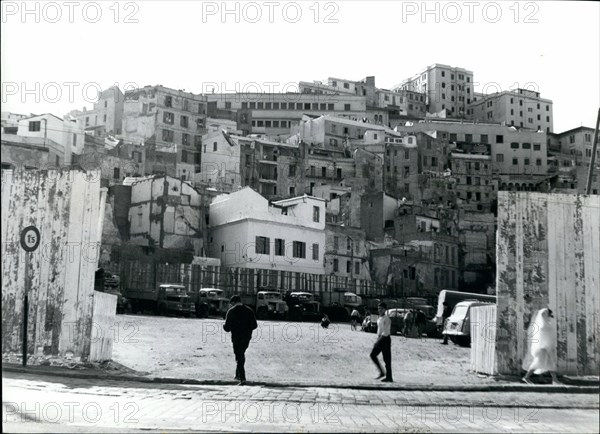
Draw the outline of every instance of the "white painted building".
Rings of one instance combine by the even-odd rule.
[[[58,164],[70,165],[72,161],[72,153],[79,154],[83,153],[84,143],[84,131],[74,122],[60,118],[47,112],[46,114],[38,115],[25,118],[18,121],[18,126],[17,135],[23,137],[32,137],[50,140],[63,147],[64,151],[64,156]]]
[[[262,195],[247,187],[234,193],[216,197],[210,206],[209,223],[210,230],[209,245],[210,256],[220,258],[223,266],[303,272],[317,274],[324,274],[324,256],[326,240],[325,229],[325,200],[309,196],[302,196],[270,203]]]

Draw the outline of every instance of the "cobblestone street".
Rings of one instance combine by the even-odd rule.
[[[3,422],[5,431],[19,431],[18,423],[25,422],[35,428],[34,422],[61,424],[56,429],[79,427],[83,430],[154,430],[163,429],[209,431],[276,431],[379,432],[384,431],[423,432],[434,431],[463,432],[467,431],[504,432],[598,432],[598,394],[517,392],[446,392],[342,389],[338,388],[237,386],[197,386],[109,381],[105,380],[74,379],[13,373],[5,373],[3,383]]]

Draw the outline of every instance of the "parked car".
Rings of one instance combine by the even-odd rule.
[[[447,335],[451,341],[461,346],[470,346],[471,342],[470,327],[470,312],[472,307],[489,305],[490,303],[483,302],[479,300],[470,300],[468,301],[462,301],[456,304],[450,316],[447,320],[444,326],[443,335]]]

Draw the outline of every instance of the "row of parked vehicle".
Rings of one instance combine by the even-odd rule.
[[[289,291],[283,295],[280,291],[264,290],[252,295],[241,295],[242,302],[255,310],[258,319],[286,319],[294,321],[319,321],[325,313],[332,321],[345,322],[350,321],[350,314],[354,309],[359,312],[363,330],[367,332],[376,332],[378,315],[369,312],[376,312],[379,301],[385,301],[390,309],[386,312],[392,320],[392,334],[404,333],[406,313],[410,310],[421,311],[425,318],[425,322],[421,324],[420,332],[430,337],[445,335],[453,342],[459,345],[470,346],[470,312],[473,307],[496,302],[496,296],[490,295],[444,290],[439,293],[437,303],[437,310],[422,297],[410,297],[399,299],[372,299],[363,301],[361,297],[351,292],[339,290],[324,294],[319,301],[309,292]],[[229,298],[225,296],[225,291],[217,288],[203,288],[191,295],[185,286],[178,284],[161,284],[155,289],[143,289],[127,288],[121,293],[121,282],[118,275],[106,272],[100,269],[96,274],[96,289],[117,295],[117,313],[139,313],[150,311],[160,315],[172,314],[182,316],[204,318],[211,316],[224,317],[229,307]],[[452,312],[445,322],[443,318],[445,303]]]
[[[413,304],[413,310],[421,310],[425,313],[426,319],[425,326],[420,330],[429,337],[448,336],[449,340],[458,345],[465,346],[470,346],[471,342],[470,324],[471,311],[474,307],[496,303],[496,297],[491,295],[448,290],[442,290],[438,296],[438,304],[436,313],[432,315],[431,306],[414,304],[421,299],[415,297],[404,299],[405,303]],[[402,333],[405,328],[404,319],[410,308],[394,308],[386,310],[392,321],[391,334]],[[363,318],[362,329],[367,332],[376,332],[378,315],[372,314]],[[445,303],[451,312],[450,316],[445,321],[443,318]]]

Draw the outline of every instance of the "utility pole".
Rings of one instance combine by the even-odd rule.
[[[600,108],[598,109],[597,120],[594,134],[594,138],[592,147],[592,151],[589,168],[585,193],[587,195],[589,195],[591,191],[592,175],[594,168],[598,142],[598,135],[600,124]]]

